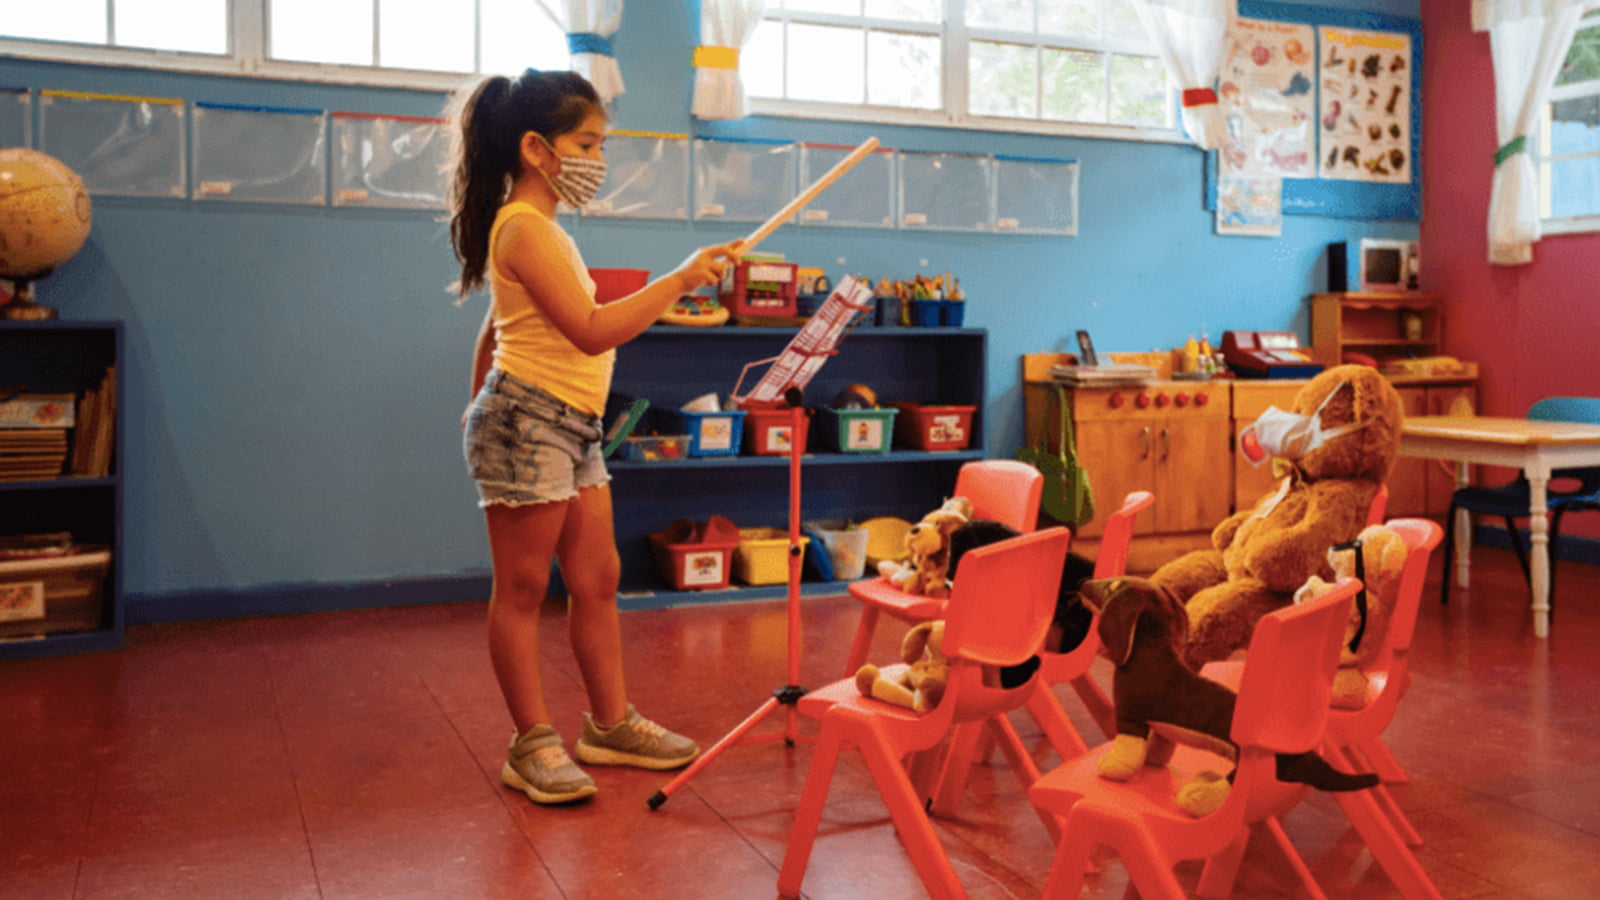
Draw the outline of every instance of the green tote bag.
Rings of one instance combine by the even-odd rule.
[[[1046,439],[1043,446],[1023,447],[1017,453],[1017,458],[1039,469],[1045,477],[1040,504],[1044,513],[1061,524],[1078,525],[1094,519],[1094,504],[1088,473],[1078,463],[1066,389],[1058,384],[1054,392],[1060,414],[1060,444],[1058,452],[1050,453]]]

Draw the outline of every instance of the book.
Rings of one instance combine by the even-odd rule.
[[[9,396],[0,391],[0,428],[36,428],[47,429],[71,427],[74,422],[74,396],[70,394],[41,394],[19,393]]]

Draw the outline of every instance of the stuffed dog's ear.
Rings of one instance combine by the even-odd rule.
[[[902,661],[909,664],[920,660],[923,655],[933,628],[933,621],[919,623],[911,628],[903,638],[901,652]]]
[[[1138,596],[1143,593],[1123,578],[1093,579],[1084,582],[1078,592],[1083,604],[1097,614],[1097,630],[1104,654],[1117,666],[1125,665],[1132,653],[1133,639],[1143,605]]]

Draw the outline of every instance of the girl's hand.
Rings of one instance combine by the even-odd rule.
[[[682,262],[674,271],[680,282],[680,293],[687,294],[703,286],[718,284],[728,266],[736,260],[743,245],[743,238],[725,244],[703,247]]]

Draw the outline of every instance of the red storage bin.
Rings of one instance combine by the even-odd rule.
[[[757,261],[740,261],[728,270],[718,290],[718,300],[737,318],[751,318],[795,317],[798,313],[798,265],[793,263]]]
[[[752,455],[787,456],[790,448],[792,421],[790,407],[772,409],[748,409],[743,436],[745,452]],[[806,447],[809,434],[809,410],[801,415],[798,445],[803,453]]]
[[[897,443],[908,448],[928,450],[962,450],[970,445],[972,433],[972,416],[976,410],[976,406],[946,405],[925,405],[917,403],[891,403],[901,413],[895,417],[895,431]]]
[[[662,531],[648,535],[660,576],[679,590],[701,590],[729,588],[733,556],[740,539],[739,528],[723,516],[713,516],[702,526],[686,519],[675,521]]]
[[[650,274],[648,270],[615,268],[592,268],[588,271],[596,286],[595,295],[596,303],[601,305],[625,297],[647,286]]]

